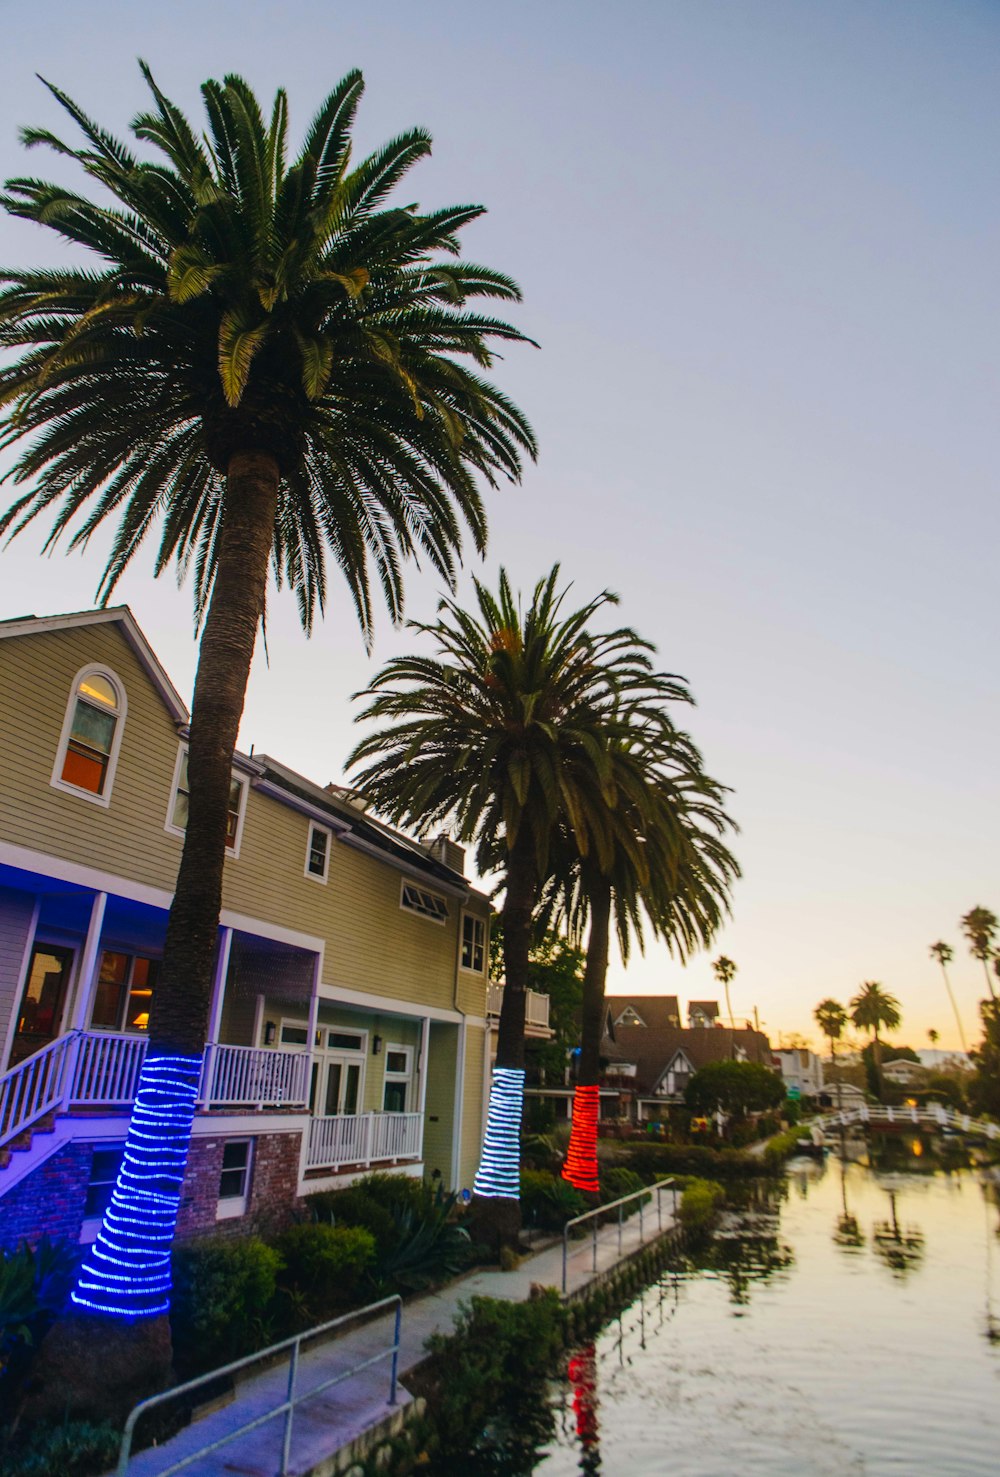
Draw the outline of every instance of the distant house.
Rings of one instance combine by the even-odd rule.
[[[923,1082],[927,1074],[927,1069],[921,1064],[905,1059],[896,1059],[883,1064],[883,1076],[886,1081],[901,1086],[908,1086]]]
[[[695,1029],[713,1028],[719,1023],[720,1011],[718,1001],[697,1001],[691,1000],[688,1006],[688,1018],[690,1028]]]
[[[774,1052],[774,1068],[780,1071],[787,1088],[797,1088],[801,1097],[816,1097],[823,1089],[824,1079],[822,1058],[814,1052],[805,1048],[780,1048]]]
[[[831,1108],[835,1110],[852,1111],[862,1106],[867,1099],[862,1089],[853,1084],[844,1082],[840,1083],[827,1082],[823,1088],[820,1097],[820,1106],[824,1108]]]
[[[648,1030],[675,1029],[680,1027],[679,1001],[676,995],[663,996],[623,997],[609,997],[606,1002],[607,1010],[607,1031],[610,1038],[614,1041],[620,1028],[638,1027]]]

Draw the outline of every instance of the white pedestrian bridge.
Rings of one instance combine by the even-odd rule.
[[[914,1127],[935,1130],[946,1130],[967,1136],[995,1140],[1000,1139],[1000,1124],[963,1113],[936,1103],[919,1106],[888,1106],[863,1104],[858,1107],[819,1116],[812,1121],[812,1127],[821,1129],[825,1133],[835,1132],[842,1128],[858,1125],[862,1127]]]

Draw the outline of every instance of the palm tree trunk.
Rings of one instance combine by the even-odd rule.
[[[997,997],[990,977],[989,964],[989,959],[988,955],[984,955],[982,959],[988,990],[993,1003],[997,1003]]]
[[[880,1102],[884,1100],[884,1083],[882,1071],[881,1052],[881,1043],[876,1026],[873,1030],[873,1058],[876,1070],[876,1078],[878,1089],[878,1095]]]
[[[230,461],[216,577],[200,647],[189,742],[189,819],[167,930],[163,964],[151,1013],[150,1038],[130,1122],[122,1168],[99,1234],[84,1262],[72,1299],[80,1309],[130,1320],[155,1318],[169,1308],[170,1256],[191,1133],[206,1032],[221,900],[232,762],[258,626],[263,611],[279,484],[279,466],[269,453],[236,453]]]
[[[520,1134],[524,1087],[524,1026],[533,917],[538,888],[533,837],[524,825],[508,857],[505,898],[502,912],[504,959],[504,988],[499,1021],[496,1062],[491,1083],[482,1155],[474,1182],[474,1238],[491,1248],[515,1244],[520,1230]]]
[[[941,966],[947,993],[952,1007],[955,1018],[963,1053],[967,1053],[967,1045],[960,1015],[947,972],[946,967],[942,961]]]
[[[571,1137],[561,1176],[581,1191],[590,1194],[599,1194],[597,1158],[597,1131],[599,1116],[600,1049],[605,1013],[605,988],[609,951],[611,900],[611,887],[606,879],[602,878],[589,887],[590,927],[583,983],[581,1045],[577,1082],[574,1092]]]

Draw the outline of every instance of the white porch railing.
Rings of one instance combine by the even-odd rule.
[[[525,1024],[529,1026],[545,1029],[549,1029],[549,1012],[550,1002],[549,995],[529,989],[525,992],[526,996],[525,1007]],[[503,986],[495,983],[489,983],[487,987],[487,1018],[497,1019],[501,1012],[503,997]]]
[[[411,1159],[419,1159],[422,1152],[423,1115],[419,1113],[369,1113],[310,1118],[306,1168],[325,1168],[335,1170],[345,1164],[367,1166],[376,1161]]]
[[[307,1052],[296,1053],[271,1049],[209,1043],[206,1047],[199,1093],[200,1106],[246,1106],[259,1107],[304,1106],[308,1099],[309,1056]]]
[[[98,1031],[70,1031],[0,1076],[0,1148],[50,1111],[88,1105],[128,1107],[134,1099],[148,1042],[144,1036]],[[308,1101],[309,1055],[272,1049],[211,1044],[206,1047],[198,1099],[200,1107],[304,1107]]]

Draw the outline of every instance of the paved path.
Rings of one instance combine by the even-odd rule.
[[[562,1288],[562,1239],[524,1258],[514,1271],[485,1270],[474,1272],[441,1290],[409,1301],[403,1307],[400,1370],[404,1372],[423,1359],[427,1340],[433,1332],[451,1332],[460,1304],[478,1295],[514,1301],[527,1299],[533,1285]],[[296,1407],[289,1474],[302,1474],[389,1415],[389,1360],[385,1360]],[[193,1423],[164,1445],[138,1453],[128,1466],[129,1477],[159,1477],[180,1460],[286,1399],[287,1369],[285,1365],[241,1382],[234,1401]],[[577,1291],[601,1273],[672,1226],[675,1209],[671,1190],[662,1191],[659,1216],[655,1201],[644,1210],[625,1221],[620,1230],[616,1223],[600,1227],[595,1244],[591,1237],[570,1244],[567,1268],[567,1291]],[[275,1477],[279,1470],[283,1420],[275,1417],[255,1431],[238,1437],[208,1456],[198,1458],[182,1469],[192,1477]],[[361,1362],[392,1342],[391,1315],[350,1331],[302,1356],[296,1389],[306,1391]],[[398,1396],[400,1407],[410,1400],[403,1377]]]

